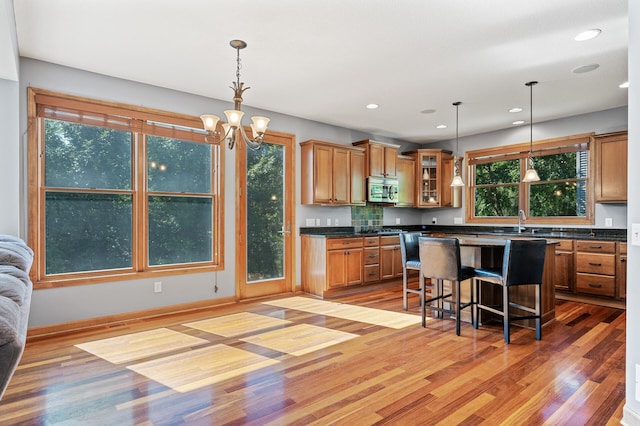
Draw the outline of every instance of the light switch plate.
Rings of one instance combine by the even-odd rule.
[[[306,226],[311,227],[313,227],[315,224],[315,219],[313,218],[307,218],[306,221]]]
[[[631,241],[631,245],[638,246],[640,246],[640,224],[636,223],[633,223],[632,226]]]
[[[395,221],[396,225],[400,225],[401,221],[402,220],[398,217],[394,219],[396,220]]]
[[[605,227],[611,227],[613,226],[613,222],[612,218],[605,218]]]

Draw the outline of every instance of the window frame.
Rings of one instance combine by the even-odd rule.
[[[467,151],[465,155],[465,163],[467,164],[468,184],[465,188],[466,200],[465,219],[466,223],[493,224],[518,224],[517,216],[497,217],[475,216],[475,197],[476,179],[475,164],[514,159],[520,159],[520,178],[517,184],[518,190],[518,203],[519,209],[523,209],[527,215],[526,224],[563,225],[593,225],[595,220],[594,209],[594,182],[595,178],[594,167],[594,132],[541,140],[533,142],[533,148],[534,166],[536,157],[575,151],[588,151],[588,162],[586,184],[586,213],[585,217],[567,216],[529,216],[529,209],[530,187],[536,183],[522,182],[526,169],[527,159],[529,155],[530,143],[521,143],[477,150]]]
[[[198,117],[155,109],[64,94],[30,87],[28,94],[28,241],[34,252],[34,262],[30,273],[35,288],[47,288],[183,274],[224,270],[224,195],[224,151],[219,144],[206,143],[202,122]],[[59,189],[46,187],[44,169],[45,129],[44,120],[57,113],[77,114],[71,118],[67,117],[62,121],[128,130],[132,135],[132,148],[131,167],[132,181],[130,191],[106,191],[112,193],[130,193],[132,197],[132,266],[121,269],[52,274],[47,276],[45,266],[45,198],[48,191]],[[147,190],[147,167],[146,154],[147,134],[211,145],[211,192],[206,197],[212,200],[212,261],[150,266],[148,259],[148,196],[156,192]],[[76,193],[105,193],[102,189],[64,188],[65,192]],[[86,118],[102,117],[104,123],[88,122]]]

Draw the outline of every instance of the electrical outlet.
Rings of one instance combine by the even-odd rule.
[[[432,224],[437,224],[437,219],[438,218],[434,217],[432,219]]]
[[[462,217],[454,217],[454,224],[462,224],[463,222]]]
[[[320,218],[316,218],[315,221],[315,226],[320,226]]]
[[[158,293],[162,292],[162,282],[158,281],[159,282],[154,282],[154,293]]]
[[[613,222],[612,218],[605,218],[605,227],[611,227],[613,226]]]
[[[339,219],[337,218],[335,218],[334,222],[334,226],[339,226]]]
[[[396,225],[400,225],[401,224],[401,220],[398,216],[396,219],[395,217],[395,223]]]
[[[327,226],[331,226],[331,218],[327,218]]]

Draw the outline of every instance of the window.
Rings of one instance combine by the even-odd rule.
[[[221,269],[222,228],[220,218],[222,201],[219,195],[220,146],[205,143],[200,119],[195,117],[63,95],[36,89],[29,89],[29,169],[30,243],[36,254],[33,271],[36,285],[61,285]]]
[[[593,224],[593,207],[590,174],[590,148],[593,134],[585,134],[568,137],[534,142],[534,164],[541,181],[528,183],[522,182],[529,152],[529,144],[521,144],[466,152],[471,178],[471,184],[467,190],[467,222],[486,223],[515,223],[519,209],[525,210],[528,223],[553,224]]]

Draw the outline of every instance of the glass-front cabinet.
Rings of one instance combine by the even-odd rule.
[[[416,207],[460,207],[453,205],[453,192],[450,186],[450,182],[453,176],[453,157],[451,152],[439,149],[422,149],[406,153],[415,159],[416,167]]]

